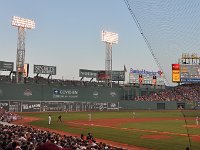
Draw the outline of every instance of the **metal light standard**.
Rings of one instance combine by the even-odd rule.
[[[105,64],[105,75],[106,81],[108,84],[109,82],[112,89],[112,44],[118,44],[118,34],[106,31],[103,30],[101,36],[102,41],[106,43],[106,49]]]
[[[31,20],[23,18],[17,17],[18,16],[13,16],[12,22],[12,26],[14,26],[18,27],[18,38],[17,47],[16,64],[16,82],[19,83],[23,83],[24,81],[24,69],[25,53],[25,39],[26,29],[34,29],[35,27],[35,22]]]

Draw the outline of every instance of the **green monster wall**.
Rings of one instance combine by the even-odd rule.
[[[1,83],[0,86],[0,100],[13,100],[42,101],[118,101],[122,99],[123,93],[123,88],[115,87],[111,88],[107,87],[94,87],[68,86],[54,86],[48,85],[30,84],[9,84]]]
[[[8,110],[13,111],[58,111],[68,110],[75,111],[86,111],[95,110],[99,111],[108,110],[121,110],[140,109],[157,110],[161,110],[178,109],[180,106],[184,109],[193,109],[194,107],[193,103],[188,103],[177,101],[135,101],[132,99],[135,95],[137,96],[142,94],[140,93],[144,93],[146,88],[133,88],[117,87],[109,88],[111,87],[93,86],[87,86],[89,87],[81,86],[59,86],[36,84],[22,84],[0,83],[0,106]],[[148,94],[156,89],[148,89],[147,92]]]

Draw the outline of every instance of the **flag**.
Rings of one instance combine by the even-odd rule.
[[[127,72],[126,66],[124,64],[124,72]]]

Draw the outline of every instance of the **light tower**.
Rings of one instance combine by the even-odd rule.
[[[105,72],[106,82],[109,83],[110,81],[110,85],[112,89],[112,44],[118,44],[118,34],[110,32],[104,31],[103,29],[102,34],[102,41],[106,43],[106,49],[105,64]]]
[[[18,37],[17,48],[16,65],[16,82],[19,83],[23,83],[24,81],[24,69],[25,53],[25,39],[26,29],[34,29],[35,27],[35,22],[32,20],[27,19],[18,17],[17,16],[13,16],[12,22],[12,26],[14,26],[18,27]]]

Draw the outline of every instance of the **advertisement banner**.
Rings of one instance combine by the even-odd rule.
[[[98,103],[94,103],[94,109],[97,110],[104,111],[102,110],[107,110],[107,103],[106,102],[104,103],[100,103],[96,102]]]
[[[180,64],[172,64],[172,82],[180,82]]]
[[[93,78],[96,78],[98,73],[98,71],[92,70],[80,69],[79,72],[79,77]]]
[[[35,112],[40,111],[41,106],[40,102],[31,102],[25,101],[27,102],[22,102],[22,112]]]
[[[0,70],[3,71],[13,71],[14,66],[14,62],[10,62],[0,61]]]
[[[9,107],[9,111],[14,112],[21,112],[21,101],[10,101]]]
[[[53,98],[78,98],[79,94],[79,93],[78,89],[61,89],[55,88],[57,89],[53,89]]]
[[[99,71],[97,76],[97,80],[106,80],[111,78],[110,75],[111,74],[106,74],[106,71]]]
[[[119,103],[117,102],[108,102],[107,105],[107,109],[114,110],[118,110],[119,108]]]
[[[111,77],[110,78],[110,73],[108,74],[107,75],[105,70],[94,70],[80,69],[79,72],[79,77],[94,78],[96,78],[98,80],[103,80],[110,79]],[[125,81],[125,72],[124,70],[122,71],[112,71],[112,77],[112,81]]]
[[[125,71],[112,71],[112,81],[125,81]]]
[[[37,73],[42,74],[47,74],[56,75],[56,67],[54,66],[38,65],[34,65],[34,71],[32,71],[36,74],[39,74]]]
[[[1,110],[2,108],[7,111],[9,111],[9,101],[0,101],[0,106]]]
[[[29,64],[25,63],[24,66],[24,77],[28,77],[29,75]]]

